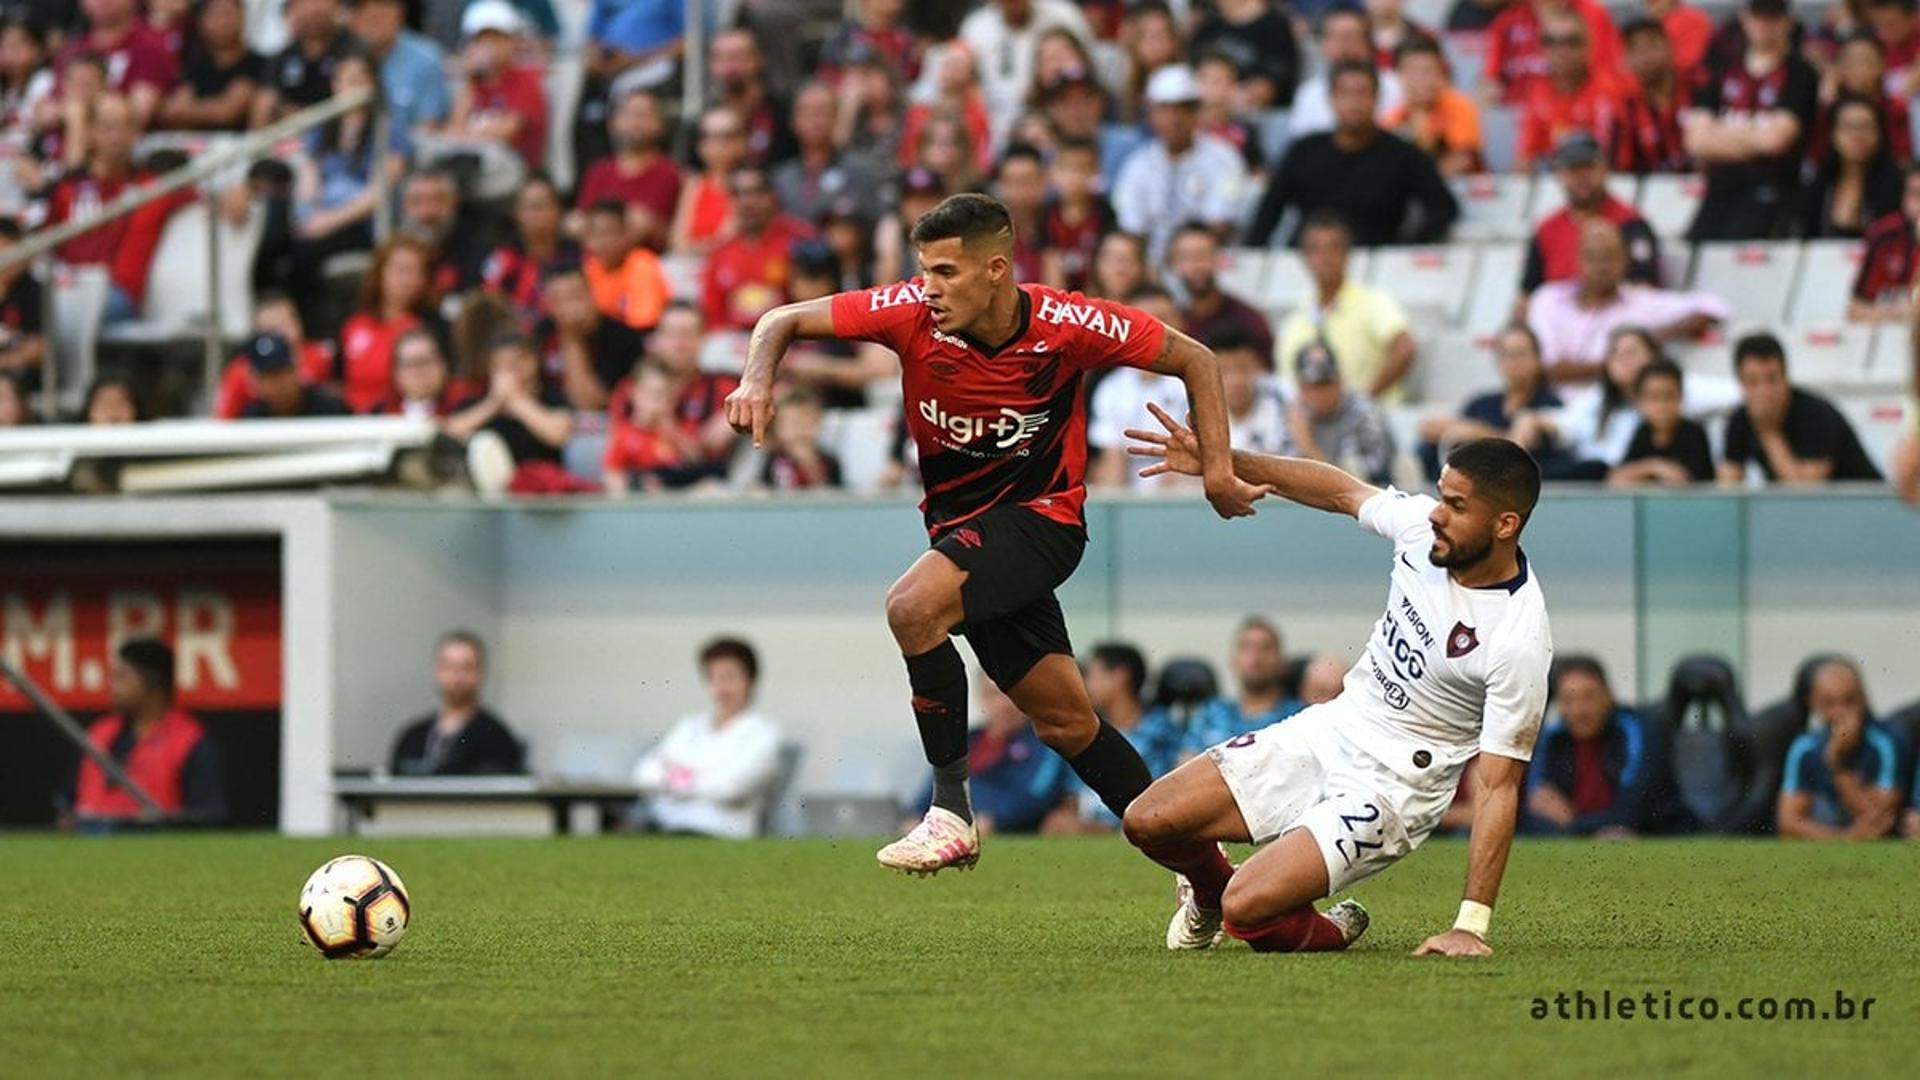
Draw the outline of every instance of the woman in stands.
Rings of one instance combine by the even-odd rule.
[[[1421,457],[1431,478],[1438,479],[1442,457],[1451,445],[1484,437],[1511,437],[1518,423],[1543,410],[1557,410],[1564,404],[1548,381],[1538,338],[1529,327],[1518,323],[1499,332],[1492,348],[1503,388],[1471,398],[1457,414],[1428,416],[1421,421]],[[1522,443],[1543,463],[1560,452],[1536,425],[1528,424],[1531,443]]]
[[[393,390],[394,345],[408,331],[426,328],[444,337],[429,272],[433,260],[431,250],[409,237],[397,236],[376,251],[373,264],[363,278],[357,309],[342,326],[337,351],[337,372],[343,397],[358,414],[368,412]]]
[[[1830,126],[1818,173],[1806,192],[1803,210],[1803,236],[1809,239],[1859,238],[1873,221],[1900,208],[1903,178],[1886,139],[1884,114],[1877,100],[1856,96],[1842,96],[1830,111]]]
[[[0,133],[22,137],[31,133],[34,106],[52,95],[56,81],[53,69],[48,62],[48,53],[43,32],[22,14],[13,14],[0,23]]]
[[[234,131],[245,129],[255,93],[259,89],[266,62],[247,45],[243,0],[203,0],[187,21],[193,30],[185,44],[181,80],[159,104],[158,126],[180,129]]]
[[[923,137],[927,125],[937,116],[957,117],[963,126],[968,150],[972,157],[975,177],[991,166],[990,121],[978,79],[974,55],[962,42],[954,41],[941,47],[930,68],[931,88],[916,91],[915,100],[907,109],[901,134],[900,165],[906,169],[921,161]],[[943,179],[953,180],[943,172]]]
[[[1114,230],[1102,237],[1096,249],[1086,295],[1122,303],[1132,303],[1131,298],[1140,287],[1151,283],[1145,238],[1129,233]]]
[[[379,196],[379,186],[374,182],[377,169],[396,182],[405,168],[395,132],[388,147],[376,147],[375,110],[381,106],[380,86],[374,62],[363,50],[345,52],[335,63],[332,87],[335,95],[372,90],[371,104],[350,111],[312,130],[307,137],[305,155],[295,162],[295,185],[291,210],[291,250],[286,277],[287,289],[302,305],[309,326],[320,327],[318,301],[324,294],[324,263],[337,254],[367,250],[373,246],[372,220]],[[269,250],[287,242],[271,237],[278,230],[270,219],[261,257],[266,265],[273,265]],[[384,381],[379,392],[354,407],[362,410],[384,392]]]
[[[939,177],[948,195],[984,190],[985,177],[977,162],[977,145],[967,125],[958,114],[940,111],[929,117],[919,131],[914,143],[914,164],[929,169]]]
[[[109,426],[139,423],[149,418],[131,380],[124,375],[108,374],[97,377],[88,388],[81,415],[82,422],[90,426]]]
[[[677,254],[704,255],[732,232],[732,211],[726,177],[747,158],[748,141],[745,121],[730,107],[715,104],[704,112],[699,121],[696,154],[699,171],[685,175],[670,234],[670,250]]]
[[[543,173],[534,173],[523,182],[513,204],[514,240],[495,249],[482,267],[483,288],[506,302],[516,313],[524,331],[531,333],[545,315],[542,309],[540,283],[547,273],[559,266],[578,262],[581,257],[580,244],[563,232],[564,203],[555,182]]]

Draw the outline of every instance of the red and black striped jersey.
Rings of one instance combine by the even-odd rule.
[[[885,345],[900,356],[908,432],[916,442],[926,495],[920,507],[933,537],[999,504],[1018,504],[1060,523],[1083,527],[1087,454],[1082,376],[1087,369],[1114,366],[1147,367],[1159,356],[1166,328],[1149,314],[1121,304],[1035,284],[1020,285],[1020,323],[1012,340],[996,349],[962,335],[939,332],[925,303],[920,278],[902,283],[837,294],[831,308],[835,336]]]

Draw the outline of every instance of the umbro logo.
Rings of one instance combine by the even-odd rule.
[[[982,547],[983,541],[977,530],[969,527],[964,527],[954,531],[952,535],[956,543],[970,549],[978,549]]]
[[[959,374],[961,368],[956,364],[948,361],[936,360],[928,363],[927,367],[930,373],[936,378],[944,380],[950,380]]]

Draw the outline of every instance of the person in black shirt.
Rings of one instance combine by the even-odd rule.
[[[1657,357],[1642,368],[1635,380],[1635,401],[1642,418],[1621,463],[1608,474],[1608,484],[1618,487],[1653,485],[1681,486],[1713,480],[1716,475],[1707,433],[1701,425],[1683,415],[1684,385],[1682,370],[1670,359]]]
[[[1833,480],[1882,481],[1882,474],[1867,455],[1851,425],[1829,401],[1788,383],[1785,352],[1777,338],[1763,333],[1742,338],[1735,347],[1735,367],[1744,402],[1729,420],[1719,478],[1726,483],[1740,483],[1745,479],[1749,463],[1756,463],[1770,483],[1817,484]]]
[[[1716,72],[1699,91],[1683,123],[1686,151],[1706,168],[1708,189],[1688,234],[1693,241],[1766,239],[1782,232],[1796,213],[1798,173],[1817,110],[1818,74],[1793,48],[1794,23],[1786,0],[1749,0],[1738,19],[1746,40],[1745,55]]]
[[[617,319],[605,317],[595,305],[593,295],[578,260],[554,265],[545,278],[542,287],[545,308],[549,313],[542,338],[551,343],[546,367],[550,375],[557,374],[564,398],[572,408],[582,411],[605,411],[613,387],[628,374],[646,350],[648,335]]]
[[[239,413],[241,419],[264,419],[352,415],[351,411],[343,400],[326,390],[302,383],[297,369],[295,349],[285,337],[275,333],[259,333],[248,345],[246,355],[253,375],[254,397]]]
[[[1253,246],[1266,247],[1287,208],[1298,208],[1303,216],[1322,209],[1336,210],[1351,224],[1355,243],[1366,247],[1403,241],[1428,242],[1443,239],[1460,209],[1430,157],[1399,137],[1381,130],[1377,124],[1378,75],[1368,66],[1356,63],[1336,64],[1329,78],[1335,129],[1301,138],[1289,148],[1260,203],[1246,237]]]
[[[1289,108],[1299,79],[1300,55],[1290,19],[1269,0],[1220,0],[1214,5],[1215,11],[1195,28],[1190,45],[1190,55],[1202,56],[1210,52],[1230,57],[1242,74],[1241,85],[1250,108]]]
[[[538,461],[559,465],[575,424],[564,394],[541,383],[539,357],[532,341],[514,332],[497,337],[488,350],[491,379],[488,391],[465,400],[444,424],[444,432],[457,440],[466,441],[482,430],[492,431],[503,440],[516,466]]]
[[[192,130],[241,130],[247,125],[256,93],[266,74],[266,60],[247,47],[242,0],[205,0],[197,11],[186,46],[181,80],[162,101],[158,115],[160,126]]]
[[[440,637],[435,650],[435,678],[439,700],[436,708],[406,726],[394,743],[390,768],[395,775],[442,775],[517,774],[525,771],[525,749],[507,726],[478,700],[485,676],[486,657],[483,642],[471,632],[456,629]]]
[[[332,97],[334,67],[343,56],[361,49],[357,39],[342,27],[338,0],[285,0],[284,16],[291,39],[283,50],[267,62],[264,90],[255,97],[251,127],[261,127],[305,107]]]
[[[29,264],[21,263],[0,271],[0,371],[18,375],[25,386],[37,386],[45,347],[43,334],[44,294],[42,285],[29,271]],[[20,243],[23,232],[17,219],[0,216],[0,253]]]

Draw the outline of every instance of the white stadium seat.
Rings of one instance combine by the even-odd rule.
[[[1788,326],[1830,325],[1844,321],[1864,250],[1863,244],[1857,239],[1808,241],[1804,244],[1798,285],[1792,296],[1785,321]]]
[[[1382,248],[1374,256],[1369,283],[1393,296],[1404,308],[1432,313],[1451,326],[1460,321],[1469,293],[1475,253],[1470,246],[1457,244],[1448,246]]]
[[[1461,213],[1452,233],[1457,239],[1470,240],[1499,239],[1517,240],[1525,238],[1528,230],[1526,212],[1532,197],[1533,178],[1526,176],[1481,174],[1452,180],[1450,184],[1460,205]]]
[[[1793,382],[1824,388],[1843,388],[1863,385],[1868,379],[1870,362],[1876,343],[1872,327],[1833,322],[1824,325],[1797,327],[1783,337],[1788,355],[1788,366]]]
[[[1641,184],[1638,204],[1642,214],[1658,237],[1664,238],[1684,236],[1690,227],[1705,190],[1705,179],[1692,175],[1654,174],[1646,177]]]
[[[1519,120],[1517,108],[1504,105],[1482,105],[1482,120],[1483,164],[1489,171],[1498,174],[1510,174],[1516,169]]]
[[[1268,260],[1268,252],[1257,248],[1229,248],[1223,252],[1218,277],[1218,285],[1225,292],[1253,303],[1260,297]]]
[[[1465,329],[1480,337],[1485,337],[1511,322],[1514,303],[1518,294],[1525,263],[1525,246],[1517,242],[1481,245],[1476,256],[1469,296],[1462,320]]]
[[[1291,249],[1276,249],[1269,252],[1258,300],[1250,300],[1276,322],[1286,313],[1310,303],[1314,299],[1315,285],[1298,252]],[[1364,282],[1369,280],[1374,253],[1372,249],[1354,248],[1349,256],[1348,280]]]
[[[1477,32],[1446,32],[1439,36],[1454,85],[1464,93],[1474,94],[1482,75],[1488,43],[1488,34]],[[1421,25],[1434,26],[1444,25],[1445,19],[1434,22],[1425,22]]]
[[[1527,218],[1533,228],[1546,218],[1563,208],[1566,202],[1564,188],[1553,178],[1549,176],[1541,179],[1535,184],[1533,201]],[[1607,182],[1608,191],[1615,198],[1630,205],[1636,204],[1639,187],[1639,179],[1631,174],[1615,173],[1609,176]]]
[[[1699,245],[1695,259],[1692,288],[1722,297],[1731,307],[1730,329],[1738,333],[1753,327],[1775,327],[1782,321],[1801,258],[1797,242],[1714,242]]]
[[[1431,409],[1456,410],[1472,396],[1498,388],[1500,383],[1486,336],[1462,330],[1451,329],[1420,337],[1420,350],[1408,381],[1409,400],[1423,403]]]
[[[1834,403],[1854,428],[1869,456],[1884,474],[1888,471],[1892,449],[1910,425],[1905,415],[1905,403],[1900,392],[1867,392],[1832,393]]]
[[[1884,390],[1899,391],[1914,387],[1915,383],[1910,330],[1905,322],[1884,323],[1874,329],[1875,345],[1868,357],[1864,381],[1866,385]]]

